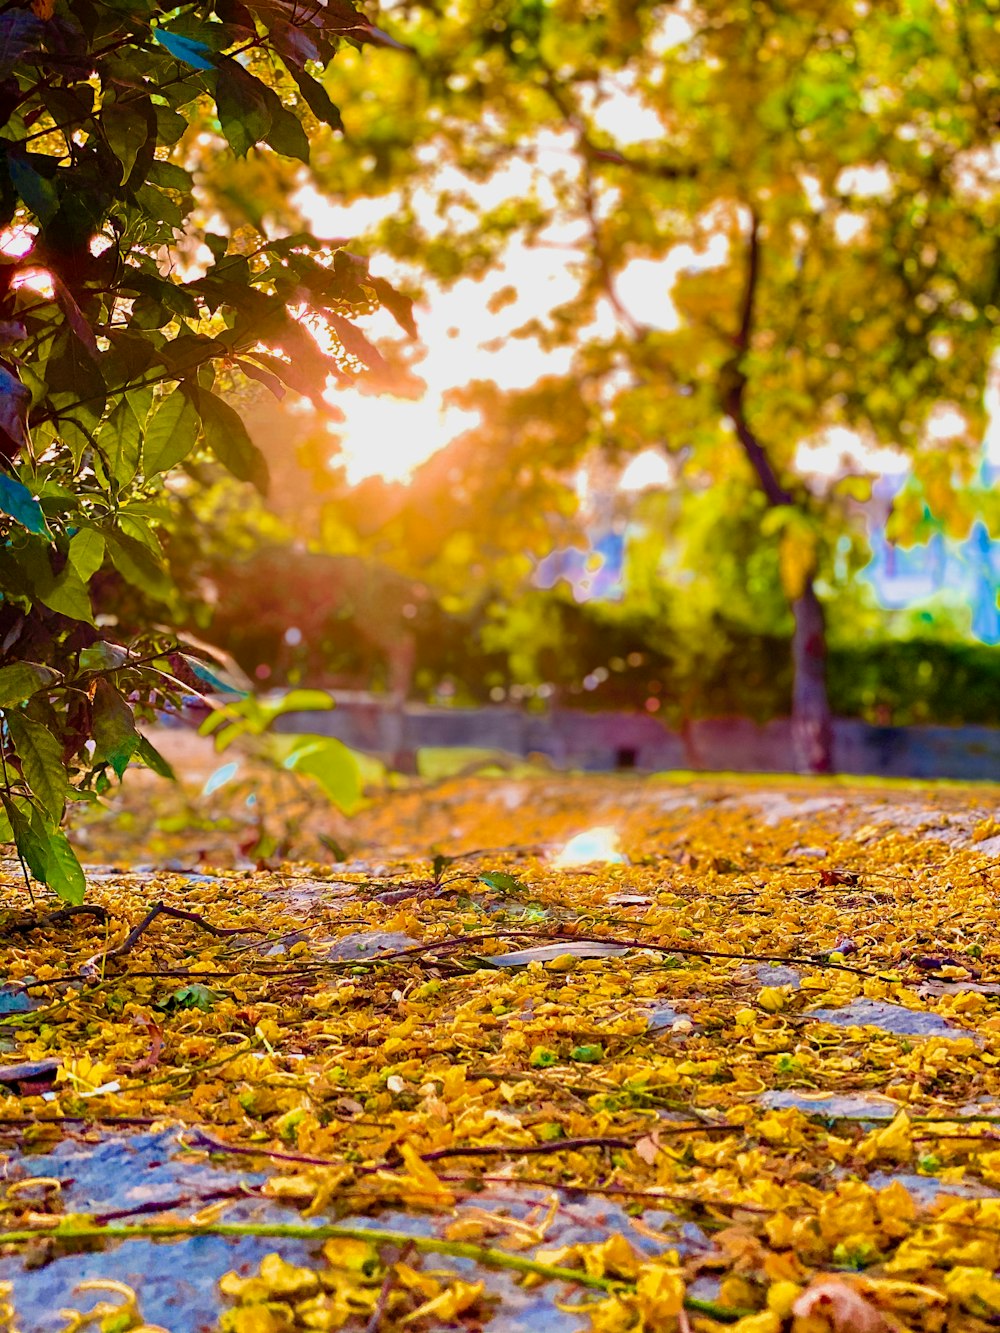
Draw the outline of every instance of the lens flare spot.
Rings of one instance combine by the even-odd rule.
[[[609,826],[597,826],[578,834],[569,840],[553,859],[553,865],[559,868],[594,863],[624,863],[627,859],[619,849],[619,836],[617,830]]]

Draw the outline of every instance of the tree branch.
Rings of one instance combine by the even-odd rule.
[[[761,268],[760,223],[756,211],[750,207],[751,224],[748,242],[746,275],[738,329],[733,339],[736,354],[721,367],[719,378],[719,394],[723,410],[733,423],[739,440],[770,506],[774,507],[791,504],[793,500],[791,494],[779,479],[766,452],[748,423],[745,410],[744,397],[747,380],[741,364],[751,345],[754,329],[755,308]]]

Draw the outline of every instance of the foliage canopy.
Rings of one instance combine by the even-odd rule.
[[[169,771],[136,727],[133,713],[177,698],[193,679],[163,657],[171,638],[151,630],[127,647],[115,644],[100,592],[110,579],[124,581],[166,615],[175,594],[158,532],[170,510],[171,474],[182,468],[199,477],[211,460],[263,492],[268,468],[228,396],[254,381],[281,395],[287,386],[317,399],[330,377],[342,382],[379,366],[379,356],[354,320],[384,302],[411,328],[408,305],[344,246],[322,248],[307,234],[266,235],[247,227],[232,229],[208,209],[199,178],[206,158],[238,159],[253,151],[306,163],[318,121],[339,128],[340,117],[319,76],[341,45],[390,41],[344,0],[304,7],[286,0],[219,0],[165,8],[149,0],[36,0],[0,10],[0,463],[0,653],[0,707],[4,709],[1,841],[13,840],[31,872],[73,902],[83,893],[83,877],[59,826],[67,799],[99,791],[133,759]]]
[[[849,0],[792,7],[718,0],[690,4],[541,2],[394,6],[394,30],[420,54],[412,63],[382,52],[369,64],[345,61],[332,75],[352,139],[365,149],[394,201],[372,244],[441,283],[482,276],[513,243],[561,250],[577,281],[570,297],[542,310],[512,283],[494,302],[525,314],[513,333],[556,355],[551,375],[530,388],[505,393],[489,382],[468,386],[459,400],[481,410],[482,422],[429,467],[388,527],[428,567],[447,562],[471,535],[482,554],[483,512],[505,513],[487,538],[514,571],[552,542],[552,515],[565,515],[574,471],[595,452],[613,460],[650,447],[666,451],[679,487],[716,498],[716,518],[723,523],[741,493],[761,547],[773,549],[796,635],[796,697],[807,760],[823,762],[825,717],[823,594],[836,579],[837,549],[871,477],[863,449],[889,445],[909,459],[912,480],[893,508],[891,535],[912,538],[929,509],[959,535],[972,517],[961,490],[974,474],[985,422],[983,399],[998,322],[996,133],[999,41],[992,4],[899,0],[874,6]],[[859,437],[861,456],[834,485],[815,482],[802,449],[833,429]],[[445,493],[456,468],[463,478],[463,498],[437,502],[432,548],[413,541],[430,492]],[[728,556],[708,524],[694,563],[724,566]],[[391,59],[378,108],[355,95]],[[733,599],[741,597],[739,568],[724,584]]]

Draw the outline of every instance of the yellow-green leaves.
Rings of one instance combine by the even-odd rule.
[[[217,73],[215,83],[218,115],[223,134],[235,154],[243,157],[257,143],[266,138],[272,122],[272,116],[266,99],[264,86],[231,57],[221,57],[217,62]]]
[[[96,745],[95,760],[109,763],[120,779],[124,771],[140,744],[141,739],[136,729],[132,710],[119,691],[107,679],[100,679],[96,682],[92,708],[93,737]]]
[[[25,779],[50,818],[56,823],[60,822],[65,806],[68,786],[62,760],[62,750],[56,738],[48,728],[16,710],[7,712],[5,719]]]
[[[251,482],[263,495],[267,492],[269,480],[267,464],[259,449],[250,438],[243,420],[235,410],[215,394],[201,388],[197,394],[197,405],[201,420],[206,445],[216,457],[237,479]]]
[[[6,708],[22,702],[38,691],[56,681],[57,675],[52,669],[37,663],[22,661],[0,668],[0,708]]]
[[[143,436],[142,449],[142,466],[144,475],[149,478],[170,470],[185,459],[196,443],[199,416],[191,396],[181,387],[176,387],[164,397],[154,411]]]

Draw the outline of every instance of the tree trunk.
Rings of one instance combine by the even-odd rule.
[[[819,774],[833,772],[832,728],[826,681],[826,639],[824,613],[810,578],[802,594],[791,603],[794,620],[792,728],[798,771]],[[747,382],[742,360],[751,349],[757,288],[761,267],[760,225],[756,211],[751,208],[746,273],[738,331],[733,339],[736,354],[720,369],[719,396],[722,409],[732,422],[747,459],[760,484],[770,508],[795,505],[795,498],[779,477],[766,450],[748,422],[744,399]]]
[[[793,690],[792,729],[799,772],[818,774],[833,772],[833,744],[832,727],[826,680],[826,636],[823,610],[810,580],[800,597],[792,603],[794,622],[793,651]]]

